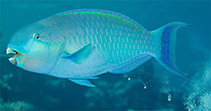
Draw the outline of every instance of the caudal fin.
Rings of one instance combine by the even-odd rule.
[[[171,72],[175,73],[175,74],[187,77],[189,76],[179,70],[178,69],[175,63],[175,49],[176,33],[178,28],[182,27],[186,27],[191,26],[185,23],[179,22],[172,22],[168,24],[163,26],[164,27],[158,28],[158,29],[151,32],[153,36],[155,39],[156,51],[154,56],[157,61],[161,64],[168,70]]]

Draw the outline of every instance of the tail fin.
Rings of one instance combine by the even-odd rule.
[[[168,24],[163,26],[164,27],[158,28],[158,29],[151,32],[154,38],[155,38],[155,42],[156,48],[154,56],[157,61],[161,64],[167,69],[171,72],[175,73],[175,74],[187,77],[189,76],[179,70],[178,69],[175,63],[175,51],[176,33],[178,28],[182,27],[186,27],[190,26],[190,25],[180,22],[172,22]]]

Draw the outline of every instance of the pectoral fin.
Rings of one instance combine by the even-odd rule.
[[[89,57],[91,53],[92,53],[94,48],[91,47],[91,44],[89,44],[87,45],[75,52],[71,54],[67,52],[63,52],[62,57],[69,59],[73,62],[79,64],[80,64]]]
[[[90,87],[94,87],[96,86],[92,84],[89,80],[85,79],[67,79],[77,84],[84,86]]]

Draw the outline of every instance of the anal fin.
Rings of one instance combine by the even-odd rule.
[[[77,84],[84,86],[91,87],[95,87],[95,85],[94,85],[87,79],[67,79]]]
[[[147,55],[143,54],[141,55],[140,55],[137,57],[133,59],[127,63],[123,65],[119,66],[115,68],[111,71],[109,71],[110,73],[119,74],[125,73],[129,72],[133,70],[147,61],[152,58],[150,55]]]

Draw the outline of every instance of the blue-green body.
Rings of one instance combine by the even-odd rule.
[[[22,54],[20,56],[14,57],[13,61],[17,62],[17,66],[21,67],[24,69],[35,72],[49,75],[62,78],[67,78],[70,80],[79,84],[92,87],[93,85],[87,79],[95,79],[95,76],[108,72],[119,74],[128,72],[136,68],[148,60],[153,57],[161,63],[166,68],[173,73],[185,75],[177,69],[174,60],[175,35],[177,28],[188,25],[181,22],[174,22],[166,25],[154,31],[148,31],[133,20],[121,14],[109,11],[95,10],[75,10],[71,11],[60,13],[39,21],[27,26],[16,33],[11,40],[7,47]],[[38,36],[40,38],[33,38]]]

